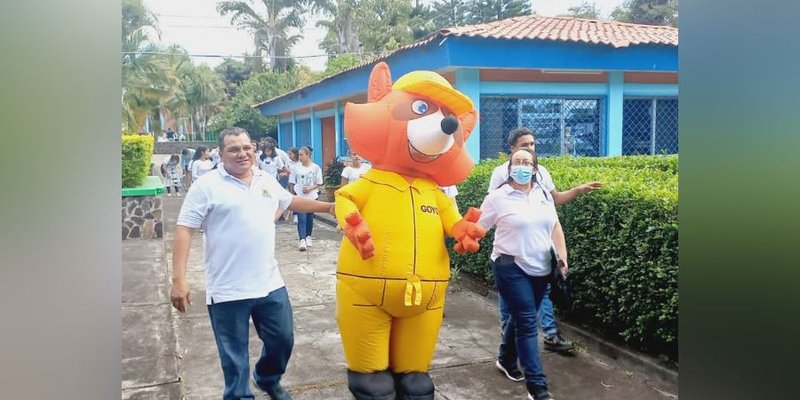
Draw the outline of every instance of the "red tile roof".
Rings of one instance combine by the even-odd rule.
[[[616,48],[644,44],[678,45],[678,29],[673,27],[634,24],[611,21],[593,20],[570,17],[547,17],[535,15],[527,15],[476,25],[446,28],[439,31],[442,36],[461,36],[500,39],[544,40],[566,41],[608,45]]]
[[[613,21],[595,20],[570,17],[545,17],[536,14],[509,18],[482,24],[445,28],[433,33],[418,41],[404,46],[311,84],[265,101],[251,106],[254,108],[309,87],[333,79],[342,74],[386,59],[393,54],[425,45],[433,41],[451,36],[479,37],[495,39],[544,40],[584,43],[602,45],[609,45],[616,48],[650,44],[678,46],[678,29],[673,27],[625,23]]]

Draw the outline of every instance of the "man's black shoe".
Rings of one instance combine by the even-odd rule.
[[[565,340],[559,333],[549,336],[544,337],[544,346],[546,350],[553,351],[570,351],[574,349],[573,343]]]
[[[528,394],[528,400],[555,400],[549,392],[546,385],[527,384]]]
[[[271,389],[266,391],[269,396],[272,400],[292,400],[292,398],[279,383],[276,383]]]
[[[516,365],[509,367],[504,367],[498,359],[495,364],[498,369],[506,375],[508,379],[518,382],[524,380],[524,374],[518,369]]]

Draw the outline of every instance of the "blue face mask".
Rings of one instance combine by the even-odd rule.
[[[531,180],[533,172],[533,168],[531,166],[519,165],[512,165],[509,176],[518,184],[523,185],[528,184]]]

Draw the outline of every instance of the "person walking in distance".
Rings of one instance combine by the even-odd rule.
[[[290,182],[298,196],[316,200],[319,196],[319,192],[318,188],[322,185],[323,181],[321,168],[311,160],[311,148],[307,146],[299,148],[299,157],[300,163],[294,169]],[[300,241],[298,247],[300,251],[304,251],[312,245],[311,235],[313,230],[314,213],[296,213],[298,225],[298,233]]]

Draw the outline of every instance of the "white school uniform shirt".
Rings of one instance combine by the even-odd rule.
[[[210,151],[210,159],[212,163],[212,165],[217,166],[219,166],[220,162],[220,160],[219,149],[215,148]]]
[[[275,151],[278,156],[280,157],[284,164],[288,166],[291,161],[290,156],[289,158],[288,153],[279,148],[275,147]]]
[[[205,175],[191,186],[185,198],[176,224],[194,229],[203,228],[206,298],[207,304],[263,297],[284,286],[275,255],[275,214],[278,209],[287,209],[292,201],[292,195],[282,188],[275,178],[253,167],[253,177],[250,185],[230,175],[223,167]]]
[[[444,192],[447,197],[452,199],[456,197],[459,193],[457,188],[456,185],[452,185],[448,186],[440,187],[440,189]]]
[[[550,274],[551,264],[550,250],[553,245],[552,238],[552,233],[558,219],[554,203],[546,197],[541,189],[535,187],[527,194],[523,192],[516,190],[507,184],[489,193],[480,207],[481,213],[478,224],[488,230],[496,226],[491,258],[492,262],[502,254],[514,256],[515,263],[527,274],[531,276],[544,276]]]
[[[291,174],[293,174],[294,169],[299,165],[303,164],[298,160],[299,161],[293,161],[290,159],[288,163],[285,163],[285,164],[288,168],[291,176]]]
[[[370,165],[362,162],[358,168],[350,166],[345,167],[340,175],[348,180],[348,183],[355,181],[359,178],[371,168]]]
[[[196,182],[200,177],[213,170],[213,162],[209,159],[206,160],[198,159],[192,161],[190,166],[192,175],[192,183]]]
[[[290,175],[289,183],[294,183],[294,190],[296,195],[312,199],[317,199],[319,195],[319,190],[315,189],[307,193],[303,193],[303,188],[309,187],[315,184],[321,185],[323,182],[321,168],[316,164],[312,162],[308,167],[304,166],[300,162],[295,166],[291,176]]]
[[[494,190],[499,187],[502,183],[506,182],[509,176],[508,173],[508,168],[509,162],[507,161],[493,170],[487,192]],[[554,182],[550,173],[543,165],[539,164],[536,176],[537,182],[536,184],[540,186],[549,194],[550,194],[552,190],[556,188]]]
[[[265,171],[274,177],[278,177],[277,176],[278,171],[284,167],[284,163],[279,156],[271,157],[266,157],[262,160],[260,157],[256,157],[256,161],[260,169]]]

